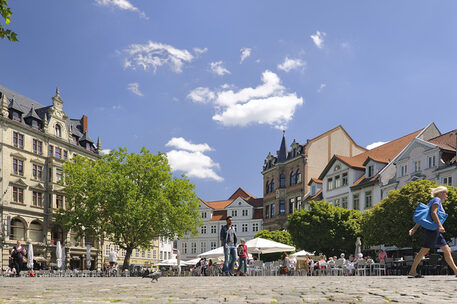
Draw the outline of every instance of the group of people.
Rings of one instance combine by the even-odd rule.
[[[244,276],[248,275],[247,271],[248,255],[246,243],[245,239],[240,239],[240,244],[236,246],[238,242],[236,232],[232,225],[232,216],[228,216],[226,219],[226,225],[222,226],[220,233],[220,237],[221,243],[224,249],[224,257],[223,272],[226,276],[230,276],[237,275]],[[238,256],[239,260],[238,273],[235,273],[234,268]]]
[[[16,246],[13,246],[10,256],[10,264],[6,271],[9,275],[13,275],[20,276],[20,273],[22,269],[23,271],[23,266],[26,256],[26,250],[22,245],[20,241],[18,239]]]

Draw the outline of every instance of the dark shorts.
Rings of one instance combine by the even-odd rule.
[[[443,246],[447,245],[447,243],[442,234],[437,230],[430,230],[424,229],[424,243],[423,248],[439,248]]]

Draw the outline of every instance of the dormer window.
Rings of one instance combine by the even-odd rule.
[[[12,119],[15,121],[21,122],[21,114],[18,112],[17,111],[13,111],[12,115]]]
[[[367,171],[367,177],[372,177],[374,174],[374,167],[375,166],[372,165],[368,166]]]
[[[61,137],[61,126],[58,124],[56,124],[55,129],[55,134],[57,137]]]
[[[39,124],[37,120],[32,120],[32,128],[37,129],[38,131],[39,127]]]
[[[74,135],[72,136],[73,144],[78,145],[78,137]]]

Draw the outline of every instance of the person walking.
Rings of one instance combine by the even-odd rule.
[[[244,238],[241,238],[240,243],[242,243],[238,246],[239,266],[238,270],[240,276],[246,276],[247,274],[247,262],[248,256],[246,242]]]
[[[23,266],[23,260],[25,256],[26,252],[26,250],[21,246],[21,242],[19,241],[17,241],[17,246],[14,246],[12,251],[11,255],[13,259],[14,267],[16,270],[16,276],[20,276],[20,271],[22,270]]]
[[[221,243],[224,249],[224,267],[223,272],[224,270],[225,275],[234,275],[233,271],[236,258],[236,249],[237,239],[236,232],[232,225],[232,216],[228,216],[226,219],[226,225],[221,227],[220,236]]]
[[[444,186],[440,186],[436,188],[431,188],[431,199],[428,204],[430,211],[432,220],[438,225],[438,230],[432,230],[424,229],[424,244],[420,251],[417,254],[414,260],[408,275],[411,278],[422,278],[423,276],[416,271],[417,267],[423,257],[428,253],[431,248],[440,248],[443,252],[445,260],[456,276],[457,276],[457,268],[451,254],[451,250],[442,234],[445,230],[440,221],[437,212],[445,212],[442,204],[448,196],[448,189]],[[409,235],[413,236],[420,224],[415,224],[415,226],[409,230]]]
[[[115,268],[113,267],[117,264],[118,256],[118,252],[113,249],[115,248],[111,248],[109,255],[109,263],[111,268]]]

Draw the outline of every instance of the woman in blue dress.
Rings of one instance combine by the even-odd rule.
[[[430,209],[432,219],[438,226],[438,230],[432,230],[424,229],[424,244],[423,246],[416,256],[414,260],[408,275],[409,277],[420,278],[423,276],[418,273],[416,269],[422,258],[428,253],[431,248],[440,248],[443,252],[445,260],[456,276],[457,276],[457,268],[452,257],[450,249],[442,234],[446,231],[439,220],[437,212],[445,212],[442,205],[448,195],[448,189],[444,186],[440,186],[436,188],[431,188],[431,194],[432,198],[429,202],[428,205]],[[409,230],[409,235],[412,236],[416,231],[419,226],[417,223],[414,227]]]

